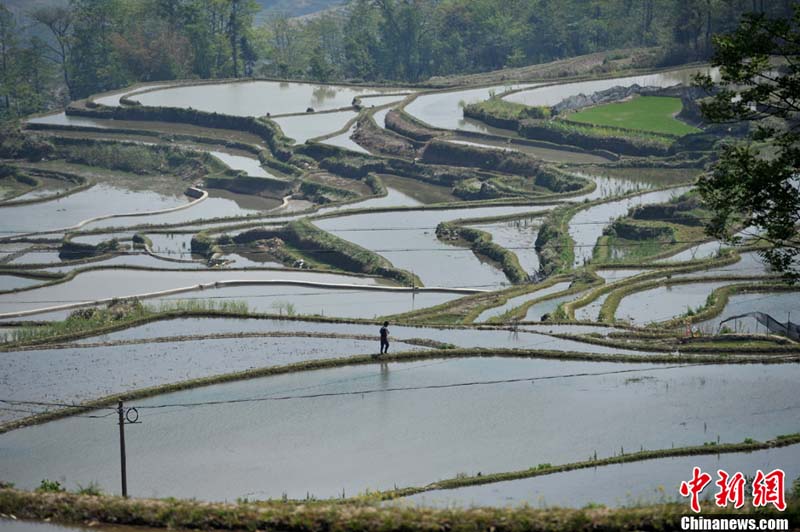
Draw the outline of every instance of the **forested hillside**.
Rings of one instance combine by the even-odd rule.
[[[309,12],[337,3],[318,0],[300,2],[241,0],[70,0],[64,3],[4,1],[0,9],[0,79],[0,114],[9,118],[63,105],[67,101],[137,82],[189,78],[203,79],[260,76],[307,79],[320,81],[349,80],[417,82],[433,76],[480,72],[544,62],[599,51],[633,47],[659,47],[659,55],[638,67],[677,64],[709,57],[712,34],[732,30],[745,10],[762,10],[773,16],[789,15],[790,0],[766,2],[751,0],[444,0],[351,0],[345,8],[299,21],[289,16]]]

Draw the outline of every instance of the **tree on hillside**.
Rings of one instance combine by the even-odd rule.
[[[98,92],[105,91],[125,85],[127,81],[113,46],[112,37],[115,32],[117,22],[123,17],[127,6],[120,0],[72,0],[71,7],[74,24],[72,46],[68,64],[72,77],[73,98],[82,98]]]
[[[770,246],[763,254],[774,268],[796,278],[800,275],[800,268],[795,261],[800,255],[800,110],[800,4],[795,4],[792,18],[769,18],[762,14],[745,15],[738,29],[731,33],[714,37],[715,52],[711,63],[721,69],[721,83],[715,84],[709,76],[700,76],[696,82],[710,91],[715,90],[715,95],[700,106],[706,117],[715,122],[749,121],[750,131],[748,142],[731,142],[722,147],[719,159],[710,173],[699,181],[699,190],[714,214],[707,230],[713,235],[730,240],[732,231],[738,226],[753,227]]]
[[[11,114],[12,104],[12,95],[16,85],[17,71],[14,59],[18,43],[16,31],[16,22],[13,15],[4,5],[0,5],[0,98],[2,101],[2,107],[0,110],[1,115],[7,115]]]
[[[51,87],[50,80],[52,76],[50,66],[44,58],[45,48],[44,42],[38,37],[26,38],[18,26],[15,17],[4,5],[0,4],[0,120],[12,119],[40,111],[45,107]]]
[[[72,98],[72,85],[69,69],[73,21],[71,9],[64,6],[46,6],[37,9],[31,13],[32,19],[48,28],[55,40],[55,46],[45,42],[48,51],[46,57],[61,67],[63,79],[70,99]]]
[[[242,53],[244,48],[249,53],[253,53],[253,49],[247,41],[248,35],[252,26],[255,14],[258,10],[258,5],[252,0],[229,0],[230,10],[226,31],[230,42],[230,50],[233,67],[233,77],[240,77],[239,65]]]

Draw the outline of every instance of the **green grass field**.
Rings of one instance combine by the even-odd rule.
[[[680,98],[647,96],[635,98],[625,102],[607,104],[594,107],[570,115],[566,118],[571,121],[603,126],[610,126],[675,135],[684,135],[701,131],[672,117],[682,109]]]

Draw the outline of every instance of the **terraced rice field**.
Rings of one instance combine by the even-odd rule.
[[[690,190],[701,166],[680,169],[666,157],[635,157],[537,141],[526,143],[511,131],[464,117],[460,106],[496,96],[527,105],[555,105],[565,97],[633,83],[663,86],[686,81],[697,68],[557,84],[531,82],[439,90],[261,81],[145,85],[116,91],[27,122],[27,127],[52,141],[59,151],[46,163],[13,162],[37,182],[14,203],[0,202],[0,384],[0,480],[33,490],[47,477],[73,490],[96,482],[106,493],[119,493],[117,399],[137,411],[140,423],[127,425],[128,487],[134,497],[178,497],[212,501],[349,498],[377,490],[388,503],[433,506],[509,505],[612,506],[678,500],[677,484],[696,466],[745,471],[779,466],[798,476],[796,389],[800,351],[796,342],[769,333],[752,317],[726,319],[758,311],[788,321],[800,315],[796,290],[783,284],[763,262],[753,241],[737,249],[706,238],[672,243],[674,254],[631,264],[598,267],[594,257],[615,221],[639,207],[663,204]],[[672,101],[641,98],[569,115],[574,120],[680,135]],[[143,150],[175,149],[163,167],[126,172],[105,151],[122,141]],[[169,120],[163,108],[214,113],[249,129],[210,122]],[[380,142],[365,147],[352,138],[356,119],[374,112]],[[474,156],[434,162],[425,156],[433,136]],[[17,532],[64,532],[63,527],[2,520],[0,527]],[[151,115],[119,121],[109,114],[131,100]],[[385,117],[393,108],[402,109],[405,131],[387,132]],[[715,290],[744,283],[760,286],[732,292],[725,304],[713,302]],[[388,320],[390,352],[378,356],[378,328]],[[716,454],[715,446],[745,442],[756,452]],[[87,151],[95,157],[94,167],[71,160]],[[699,325],[698,337],[687,338],[684,321]],[[739,339],[716,335],[724,321]],[[700,449],[691,458],[674,454],[687,447]],[[656,460],[637,457],[646,450],[660,453]],[[782,435],[787,447],[764,444]],[[496,167],[486,168],[485,158],[499,158]]]

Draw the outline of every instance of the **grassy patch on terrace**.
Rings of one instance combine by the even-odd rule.
[[[610,126],[680,136],[701,131],[673,117],[681,111],[682,105],[680,98],[652,96],[642,96],[623,102],[616,102],[589,108],[568,116],[569,121],[585,123],[600,126]]]
[[[528,118],[550,118],[550,109],[547,107],[529,106],[523,104],[507,101],[501,98],[491,98],[484,101],[466,106],[473,112],[487,115],[504,120],[518,120]]]
[[[581,123],[571,120],[574,115],[570,115],[569,119],[557,119],[540,122],[541,126],[558,131],[566,135],[584,135],[589,137],[604,138],[615,138],[624,139],[644,146],[649,145],[663,148],[667,148],[674,142],[675,138],[664,134],[647,131],[642,131],[631,128],[621,128],[618,126],[604,126],[587,123]]]

